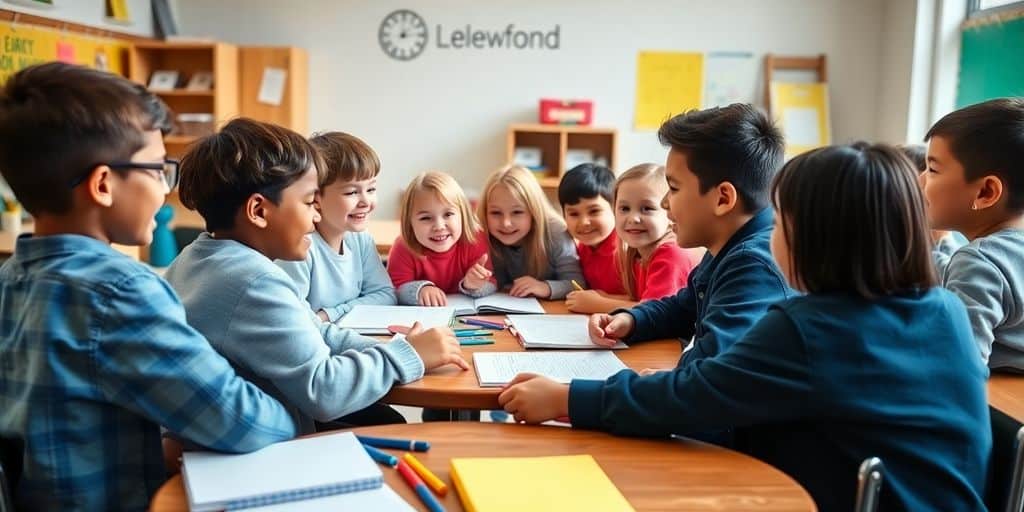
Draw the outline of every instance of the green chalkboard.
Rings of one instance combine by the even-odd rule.
[[[957,103],[958,108],[993,98],[1012,96],[1024,96],[1024,17],[968,28],[963,31]]]

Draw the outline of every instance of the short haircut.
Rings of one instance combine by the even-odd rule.
[[[346,182],[369,180],[378,176],[381,165],[377,154],[364,141],[350,134],[337,131],[315,134],[310,138],[310,142],[316,149],[323,160],[325,167],[322,172],[320,185],[321,189],[337,181]]]
[[[474,243],[481,229],[479,223],[463,190],[456,180],[446,173],[435,171],[428,171],[420,174],[414,178],[406,188],[401,199],[400,210],[401,234],[406,245],[416,256],[423,256],[424,247],[415,237],[412,217],[416,212],[412,211],[414,201],[419,194],[429,193],[459,211],[462,218],[462,234],[459,242],[470,244]]]
[[[927,168],[926,156],[927,152],[926,146],[919,144],[907,144],[898,146],[898,148],[902,153],[913,165],[918,172],[924,172]]]
[[[145,133],[154,130],[169,132],[171,116],[165,105],[143,87],[114,74],[59,62],[53,62],[25,68],[9,78],[0,91],[0,171],[20,202],[32,214],[65,214],[71,209],[73,184],[99,165],[126,160],[145,146]]]
[[[963,165],[966,181],[971,182],[990,174],[997,176],[1002,181],[1008,197],[1007,204],[1009,209],[1014,212],[1024,211],[1024,133],[1024,98],[1000,98],[972,105],[948,114],[935,123],[926,134],[925,141],[937,136],[944,138],[949,144],[952,154]]]
[[[298,180],[310,169],[319,174],[323,166],[315,149],[304,137],[286,128],[245,118],[238,118],[225,125],[218,133],[208,136],[193,144],[181,160],[179,194],[183,205],[200,213],[206,222],[206,230],[211,232],[232,228],[237,212],[253,194],[260,193],[276,204],[280,199],[283,190]]]
[[[736,188],[743,212],[753,213],[769,205],[768,192],[771,180],[783,162],[784,144],[782,133],[767,116],[749,104],[737,104],[722,107],[689,111],[671,118],[660,127],[658,134],[661,143],[685,155],[689,169],[696,175],[702,195],[718,184],[729,182]]]
[[[848,292],[869,299],[899,293],[925,289],[937,283],[930,251],[929,232],[916,172],[905,157],[894,147],[859,143],[821,148],[799,155],[785,165],[772,183],[771,194],[789,249],[795,283],[812,293]]]
[[[613,172],[607,167],[590,163],[586,163],[575,166],[565,173],[560,180],[558,188],[558,199],[563,210],[566,206],[577,204],[584,199],[603,197],[610,205],[613,201],[615,178]]]

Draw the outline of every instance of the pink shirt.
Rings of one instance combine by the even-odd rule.
[[[409,248],[401,237],[397,238],[388,255],[387,270],[396,289],[409,281],[428,280],[447,293],[459,293],[459,284],[471,266],[475,264],[480,257],[488,251],[486,235],[481,232],[476,235],[476,241],[473,245],[466,243],[460,239],[453,247],[444,253],[439,253],[424,248],[422,257],[416,256]],[[486,266],[489,270],[491,266],[489,259]]]

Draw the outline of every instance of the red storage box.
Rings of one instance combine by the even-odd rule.
[[[559,124],[588,125],[592,123],[593,103],[591,100],[570,100],[548,99],[540,99],[539,106],[539,117],[540,123],[547,124]]]

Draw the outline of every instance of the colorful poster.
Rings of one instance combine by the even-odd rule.
[[[69,33],[47,28],[6,22],[0,24],[0,83],[19,70],[35,64],[58,60],[79,64],[124,75],[126,67],[126,55],[129,44],[121,40],[110,38],[100,38]]]
[[[773,81],[770,87],[772,111],[780,124],[786,141],[785,155],[787,159],[799,154],[831,143],[828,89],[826,83],[786,83]]]
[[[637,82],[634,125],[636,130],[656,130],[666,120],[672,116],[693,109],[698,109],[702,107],[704,71],[704,54],[692,52],[665,52],[643,51],[638,53],[637,64]]]

